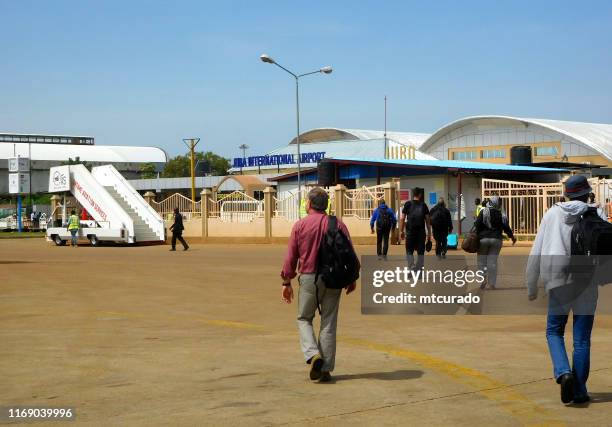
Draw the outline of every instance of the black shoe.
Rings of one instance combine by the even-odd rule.
[[[573,403],[577,404],[581,404],[589,402],[591,400],[589,395],[587,394],[588,395],[577,397],[576,396],[573,400]]]
[[[310,379],[314,381],[320,379],[322,374],[321,370],[324,362],[323,358],[318,354],[317,354],[310,359],[311,368],[310,371]]]
[[[332,377],[330,373],[331,372],[322,372],[321,376],[319,380],[320,383],[325,383],[330,382],[332,381]]]
[[[186,251],[189,249],[189,246],[186,247],[185,246],[183,250]]]
[[[571,373],[567,373],[562,375],[557,379],[557,383],[560,384],[561,392],[561,401],[566,404],[571,402],[574,398],[574,378]]]
[[[175,250],[177,249],[173,248],[168,251],[177,251]]]

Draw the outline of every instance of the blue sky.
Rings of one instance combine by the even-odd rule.
[[[608,1],[361,1],[95,1],[0,1],[0,19],[2,23],[0,79],[0,131],[93,135],[98,144],[157,145],[173,155],[185,152],[181,137],[200,136],[200,148],[234,158],[241,143],[249,144],[252,156],[286,144],[295,135],[294,85],[289,75],[257,58],[267,52],[280,63],[301,73],[332,64],[333,74],[308,76],[301,83],[302,129],[327,126],[370,129],[383,129],[383,96],[388,95],[388,129],[399,131],[431,132],[450,121],[474,114],[503,114],[543,118],[612,123],[612,2]]]

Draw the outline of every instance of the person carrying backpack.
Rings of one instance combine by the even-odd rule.
[[[406,254],[409,268],[420,269],[424,266],[424,257],[426,242],[431,242],[431,224],[428,206],[423,201],[424,192],[423,188],[415,187],[412,192],[413,196],[412,201],[407,201],[402,210],[402,214],[400,222],[401,239],[405,238]],[[414,251],[417,251],[417,261],[414,265]]]
[[[488,285],[490,289],[496,289],[497,271],[497,261],[503,245],[502,236],[503,232],[511,239],[513,246],[517,240],[509,224],[508,216],[502,211],[502,199],[497,195],[493,195],[487,202],[487,206],[481,210],[478,217],[475,222],[474,227],[479,239],[479,243],[477,255],[478,269],[486,272],[486,279],[481,285],[482,290]]]
[[[354,251],[346,225],[334,216],[328,216],[325,212],[328,205],[329,195],[321,188],[313,188],[308,194],[306,206],[308,215],[293,225],[281,274],[282,282],[282,301],[291,304],[294,294],[291,281],[296,275],[296,268],[299,272],[298,314],[297,321],[300,337],[301,348],[306,363],[310,365],[310,379],[325,382],[331,381],[331,373],[335,368],[336,334],[339,304],[342,289],[346,289],[347,296],[355,290],[360,267],[359,261]],[[318,341],[313,328],[313,320],[318,308],[321,317]]]
[[[453,230],[452,218],[450,212],[446,207],[444,198],[440,198],[437,204],[430,210],[431,223],[434,238],[436,242],[436,247],[435,252],[438,259],[446,258],[447,248],[447,240],[448,236]]]
[[[586,177],[575,174],[564,183],[564,192],[569,201],[557,203],[546,212],[541,221],[527,264],[526,275],[529,300],[535,300],[538,295],[538,280],[542,281],[548,296],[548,310],[546,335],[553,366],[554,378],[561,388],[561,399],[563,403],[584,403],[590,400],[586,384],[589,375],[591,336],[598,296],[598,285],[592,278],[593,264],[585,270],[576,265],[595,256],[612,254],[612,224],[599,217],[595,208],[591,208],[587,205],[588,195],[591,189]],[[573,361],[570,367],[564,339],[564,333],[570,311],[573,311]]]
[[[374,234],[374,228],[376,225],[377,245],[377,254],[379,259],[387,259],[387,254],[388,250],[390,233],[397,227],[397,219],[395,213],[386,204],[384,199],[380,199],[378,206],[373,213],[370,221],[371,233]]]

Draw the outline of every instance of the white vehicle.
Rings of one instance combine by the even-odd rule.
[[[120,243],[165,242],[165,228],[163,219],[122,176],[112,165],[94,167],[90,173],[84,165],[56,166],[50,169],[49,192],[70,192],[91,216],[94,220],[80,221],[79,240],[87,239],[94,247],[104,241]],[[65,201],[62,206],[62,227],[48,225],[45,238],[59,246],[64,245],[72,238],[67,228],[68,214]]]

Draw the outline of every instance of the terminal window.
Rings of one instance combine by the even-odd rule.
[[[538,156],[555,156],[559,153],[557,147],[551,146],[547,146],[549,147],[536,147],[535,151],[535,155]]]
[[[457,151],[452,153],[452,159],[455,160],[473,160],[477,159],[477,152],[475,151]]]
[[[486,150],[481,150],[481,158],[486,159],[501,158],[505,158],[506,156],[506,151],[503,149],[484,149]]]

